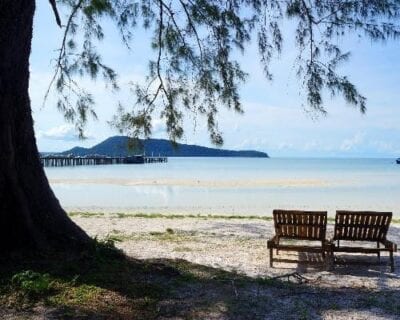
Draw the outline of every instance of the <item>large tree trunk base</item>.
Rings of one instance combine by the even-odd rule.
[[[70,220],[54,195],[50,187],[40,160],[33,129],[32,113],[28,91],[29,83],[29,58],[31,50],[32,27],[35,4],[35,0],[0,0],[0,7],[0,253],[35,251],[43,251],[64,249],[77,250],[82,249],[91,241],[87,234]]]

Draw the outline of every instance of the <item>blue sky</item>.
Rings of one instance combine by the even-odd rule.
[[[221,112],[219,121],[225,140],[224,148],[241,149],[254,149],[264,151],[275,157],[400,157],[400,58],[400,43],[372,43],[366,39],[351,38],[341,41],[342,46],[352,52],[351,59],[341,69],[357,86],[361,92],[368,98],[366,115],[361,115],[358,110],[348,105],[340,98],[326,99],[327,116],[314,119],[304,109],[303,105],[305,100],[293,68],[296,52],[290,38],[286,40],[281,57],[272,64],[275,78],[272,83],[265,81],[255,48],[251,47],[240,60],[244,69],[251,76],[241,90],[241,96],[245,114],[241,115],[225,111]],[[31,61],[31,76],[30,91],[36,135],[40,151],[61,151],[77,145],[90,146],[118,133],[107,124],[116,110],[117,100],[128,100],[128,95],[123,91],[113,94],[105,90],[102,81],[95,82],[85,79],[80,80],[95,96],[99,121],[90,121],[87,130],[88,139],[84,141],[79,140],[73,127],[65,122],[55,106],[56,97],[53,93],[43,108],[43,97],[51,78],[53,69],[52,59],[56,57],[56,50],[60,44],[62,32],[56,25],[48,1],[40,0],[36,11]],[[110,28],[111,36],[106,39],[99,49],[103,53],[104,61],[117,70],[121,85],[126,84],[130,81],[140,81],[145,76],[148,57],[151,53],[146,35],[140,29],[133,43],[133,49],[130,53],[124,48]],[[211,146],[204,123],[200,122],[195,127],[190,119],[186,122],[186,133],[182,142]],[[159,119],[154,119],[154,137],[163,138],[165,134],[163,124]]]

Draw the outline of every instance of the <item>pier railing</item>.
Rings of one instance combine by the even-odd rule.
[[[97,155],[84,156],[64,155],[46,155],[41,157],[42,166],[49,167],[78,166],[89,165],[100,165],[123,164],[136,164],[155,163],[159,163],[168,162],[168,158],[159,156],[160,157],[150,157],[138,155],[137,156],[121,157],[113,157]]]

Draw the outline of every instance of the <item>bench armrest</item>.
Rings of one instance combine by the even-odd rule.
[[[397,245],[394,243],[388,240],[385,240],[383,243],[385,247],[386,248],[392,250],[393,252],[397,252]]]
[[[279,236],[275,235],[275,236],[267,241],[267,247],[270,248],[276,247],[279,243]]]

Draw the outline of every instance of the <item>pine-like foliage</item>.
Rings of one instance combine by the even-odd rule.
[[[270,63],[282,50],[283,40],[282,23],[289,18],[295,26],[293,38],[284,41],[294,41],[298,49],[296,64],[298,77],[306,93],[308,106],[317,113],[326,113],[323,98],[324,90],[333,95],[342,95],[348,103],[365,113],[367,101],[345,75],[338,74],[337,66],[349,58],[350,53],[339,46],[339,38],[354,34],[376,41],[381,40],[397,39],[400,34],[399,13],[400,15],[400,0],[162,0],[58,0],[71,11],[63,25],[64,35],[55,68],[55,74],[51,86],[60,91],[58,107],[69,121],[73,122],[82,136],[89,114],[96,116],[93,108],[95,102],[91,94],[79,85],[76,76],[103,77],[113,90],[118,90],[117,73],[102,61],[101,52],[96,51],[96,43],[105,39],[103,24],[105,19],[113,21],[120,32],[121,40],[129,50],[135,44],[130,40],[139,27],[152,31],[152,41],[148,44],[154,49],[154,55],[149,62],[147,82],[134,85],[135,102],[128,108],[121,106],[113,122],[116,127],[134,137],[151,135],[151,119],[156,115],[164,119],[170,139],[176,141],[184,135],[183,119],[188,113],[205,117],[212,142],[218,145],[224,143],[217,121],[218,110],[223,106],[238,112],[243,112],[239,94],[239,85],[246,80],[246,73],[235,59],[238,51],[244,53],[252,38],[258,45],[259,57],[267,79],[272,80]]]

